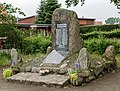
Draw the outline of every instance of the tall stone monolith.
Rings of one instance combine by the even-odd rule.
[[[78,53],[83,46],[83,41],[81,37],[80,38],[80,34],[79,23],[77,14],[73,11],[65,9],[57,8],[59,9],[57,9],[53,12],[52,21],[52,46],[55,50],[59,51],[63,51],[61,52],[64,53],[66,52],[70,54],[77,53]]]

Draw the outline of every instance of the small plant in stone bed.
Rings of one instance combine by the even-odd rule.
[[[13,75],[19,73],[20,72],[20,68],[16,66],[11,66]]]
[[[11,76],[20,72],[19,70],[20,69],[15,66],[12,66],[12,67],[4,69],[3,70],[3,78],[5,79]]]
[[[80,85],[81,82],[78,82],[82,79],[83,79],[80,74],[81,73],[76,70],[73,70],[69,72],[68,73],[70,81],[71,84],[75,86]]]
[[[6,68],[8,69],[3,69],[3,78],[5,79],[13,75],[12,70],[11,68]]]
[[[69,74],[70,83],[75,86],[76,86],[81,84],[80,80],[81,82],[83,78],[80,74],[81,72],[80,66],[79,68],[79,64],[75,64],[75,69],[68,69],[68,76]]]

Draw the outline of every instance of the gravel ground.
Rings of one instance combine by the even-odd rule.
[[[17,83],[7,82],[3,79],[2,78],[2,69],[5,67],[0,67],[0,91],[120,91],[120,70],[117,70],[116,72],[108,74],[109,75],[104,76],[104,77],[91,82],[92,83],[85,84],[84,86],[74,87],[70,87],[58,88],[52,87],[54,88],[50,87],[38,86],[27,84],[23,84]]]

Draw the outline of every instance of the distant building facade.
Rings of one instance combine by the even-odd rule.
[[[102,25],[103,24],[102,21],[95,21],[95,25]]]
[[[78,18],[79,22],[80,27],[81,26],[90,25],[94,25],[95,23],[95,19],[85,18]]]
[[[95,23],[95,19],[85,18],[78,18],[79,22],[80,27],[81,26],[90,25],[94,25]],[[19,19],[18,24],[36,24],[34,23],[36,18],[35,16],[29,16],[31,17],[22,18],[24,19]]]

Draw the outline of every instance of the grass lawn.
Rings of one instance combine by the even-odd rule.
[[[28,62],[33,60],[34,59],[43,57],[45,54],[41,53],[37,53],[35,54],[31,54],[27,55],[21,54],[22,61],[24,62]]]
[[[45,54],[39,53],[35,53],[37,54],[30,54],[28,55],[20,54],[21,57],[23,62],[27,62],[37,58],[43,57]],[[1,53],[0,51],[0,66],[3,66],[10,65],[10,54],[5,53]]]

